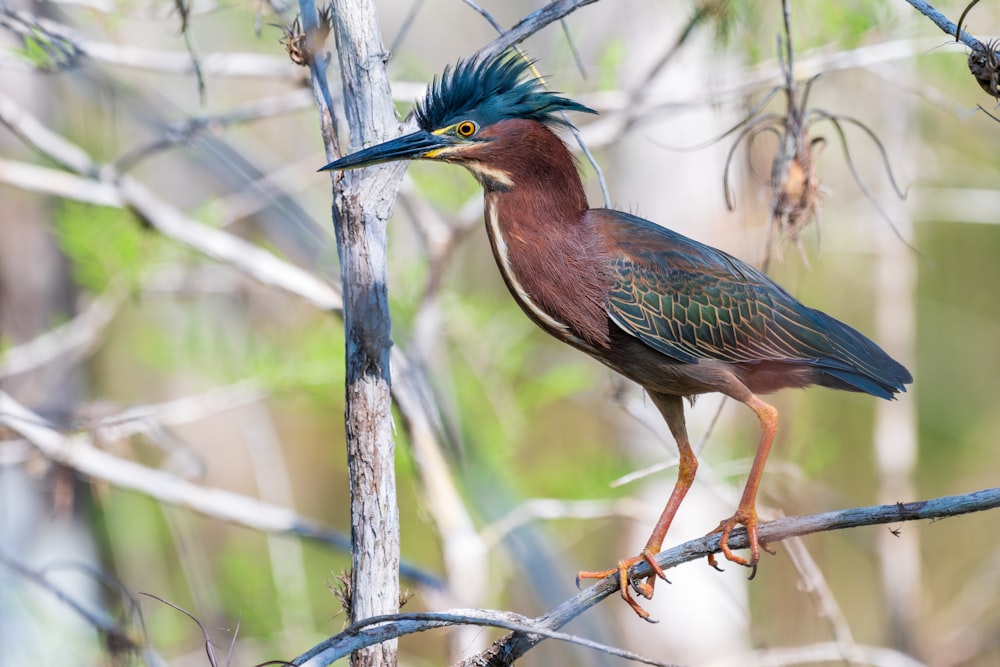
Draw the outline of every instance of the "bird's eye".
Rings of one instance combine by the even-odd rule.
[[[456,127],[456,132],[460,137],[467,138],[473,136],[479,128],[474,121],[467,120],[459,123]]]

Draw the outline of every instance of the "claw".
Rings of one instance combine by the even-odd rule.
[[[719,566],[715,557],[715,553],[708,555],[707,559],[709,565],[719,572],[724,572],[724,569]],[[713,532],[708,534],[714,533],[716,531],[711,531]]]
[[[601,579],[617,574],[619,583],[619,591],[622,598],[639,617],[651,623],[658,623],[656,619],[651,619],[648,612],[640,606],[631,593],[630,588],[646,599],[651,599],[654,591],[655,578],[658,577],[669,583],[664,571],[655,560],[655,555],[648,547],[637,556],[619,561],[615,568],[603,571],[579,571],[575,580],[579,589],[581,579]],[[631,579],[628,569],[640,562],[647,562],[654,572],[643,581],[637,582]]]
[[[776,553],[765,543],[759,541],[758,534],[758,521],[755,508],[748,509],[741,507],[733,516],[722,521],[710,534],[721,533],[719,548],[724,557],[730,561],[753,569],[748,579],[752,580],[756,575],[761,549],[772,555]],[[749,546],[751,554],[749,560],[733,553],[729,546],[729,538],[732,531],[737,525],[744,525],[747,531]],[[709,566],[721,571],[714,554],[709,554],[708,559]]]

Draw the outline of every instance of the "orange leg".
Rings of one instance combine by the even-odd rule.
[[[647,543],[638,556],[619,561],[614,569],[602,571],[580,571],[576,580],[593,578],[598,579],[617,573],[622,597],[640,617],[649,620],[648,614],[636,601],[630,591],[628,571],[635,564],[646,561],[654,572],[643,583],[633,585],[638,593],[647,599],[652,599],[656,577],[667,580],[664,572],[655,560],[655,556],[660,550],[673,519],[694,480],[698,464],[687,436],[682,398],[650,392],[649,396],[664,417],[677,444],[680,457],[677,481],[668,501]]]
[[[773,553],[766,545],[759,542],[758,535],[758,518],[756,510],[756,499],[765,465],[777,428],[778,413],[776,409],[748,392],[748,396],[739,399],[754,411],[760,421],[761,434],[759,443],[742,497],[735,514],[722,522],[711,533],[720,533],[720,547],[725,558],[733,562],[753,568],[752,579],[756,571],[756,566],[760,558],[760,549]],[[751,553],[749,560],[731,553],[728,543],[731,532],[737,525],[744,525],[747,529],[749,545]],[[709,564],[719,570],[714,554],[708,557]]]

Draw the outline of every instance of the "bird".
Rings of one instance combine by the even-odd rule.
[[[684,400],[716,392],[749,406],[759,421],[761,434],[737,511],[708,534],[719,533],[719,551],[730,561],[756,569],[762,549],[772,552],[760,539],[756,497],[778,424],[778,411],[759,397],[780,389],[815,385],[891,399],[913,381],[909,371],[856,329],[822,312],[805,306],[763,272],[733,256],[623,210],[590,208],[576,161],[557,131],[571,125],[565,112],[596,113],[593,109],[548,89],[531,61],[516,51],[463,59],[434,77],[414,111],[417,130],[327,163],[320,171],[357,169],[392,161],[421,159],[457,164],[471,172],[484,190],[484,219],[492,253],[508,290],[525,314],[541,329],[641,386],[664,419],[680,453],[676,483],[646,544],[637,556],[624,558],[608,570],[579,572],[577,582],[616,575],[621,596],[640,618],[651,619],[629,589],[651,600],[657,578],[667,579],[656,559],[671,524],[695,478],[698,463],[685,426]],[[741,524],[747,530],[749,559],[732,552],[728,543],[731,532]],[[629,578],[632,566],[646,561],[653,572],[641,582]]]

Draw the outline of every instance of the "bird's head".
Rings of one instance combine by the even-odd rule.
[[[325,166],[321,170],[344,170],[364,167],[391,161],[413,159],[431,159],[463,163],[474,171],[489,169],[489,144],[503,135],[505,122],[515,120],[526,120],[548,125],[567,124],[560,112],[571,111],[595,113],[592,109],[547,90],[540,79],[530,74],[531,63],[517,54],[508,52],[493,57],[460,61],[454,68],[447,67],[441,77],[435,77],[422,101],[417,103],[415,114],[419,130],[343,157]]]

